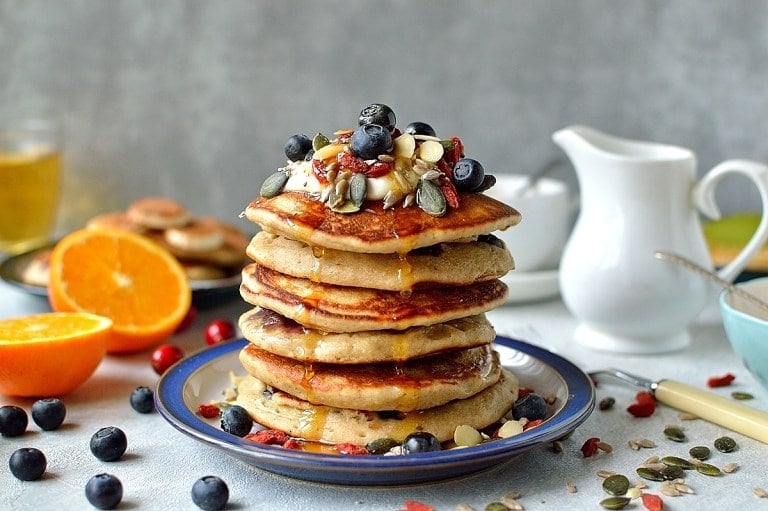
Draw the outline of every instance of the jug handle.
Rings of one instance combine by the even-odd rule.
[[[732,282],[768,240],[768,166],[762,163],[750,160],[739,159],[725,160],[713,168],[701,179],[695,187],[693,196],[695,204],[700,211],[712,219],[719,219],[721,214],[715,200],[715,189],[720,180],[727,175],[734,173],[746,176],[754,183],[758,190],[762,205],[761,219],[757,229],[749,241],[738,255],[717,273],[721,278]]]

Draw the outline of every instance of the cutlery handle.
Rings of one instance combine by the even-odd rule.
[[[746,405],[738,401],[722,397],[716,394],[673,380],[661,380],[656,384],[655,397],[660,402],[682,411],[688,412],[708,421],[757,440],[768,444],[768,413]]]

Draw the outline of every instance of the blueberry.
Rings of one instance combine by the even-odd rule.
[[[239,437],[243,437],[251,431],[253,424],[253,420],[245,409],[238,405],[232,405],[224,410],[221,417],[221,427],[224,431]]]
[[[496,236],[492,234],[484,234],[478,236],[477,241],[489,244],[503,249],[506,248],[504,243],[501,239]]]
[[[116,476],[106,473],[102,473],[93,476],[88,481],[85,487],[85,495],[90,504],[99,509],[105,510],[114,508],[119,504],[122,499],[123,493],[123,487],[121,482]]]
[[[357,128],[353,133],[350,142],[350,148],[353,154],[365,160],[377,158],[381,154],[387,153],[392,150],[393,142],[390,132],[385,128],[376,124],[366,124]]]
[[[526,418],[531,421],[534,420],[545,419],[547,414],[547,403],[542,397],[534,393],[529,393],[515,401],[512,412],[513,416],[513,419],[518,420],[522,418]]]
[[[427,432],[416,432],[408,435],[405,439],[402,445],[403,454],[408,454],[439,451],[442,450],[442,446],[435,436]]]
[[[229,491],[225,482],[220,477],[209,475],[211,476],[205,476],[197,480],[193,485],[191,492],[192,501],[201,509],[208,511],[217,511],[225,508],[229,498]]]
[[[21,448],[13,452],[9,460],[9,468],[13,475],[18,479],[24,481],[31,481],[39,479],[46,470],[47,461],[43,453],[39,450],[35,448]]]
[[[31,415],[33,420],[42,430],[49,431],[57,429],[63,422],[66,415],[66,407],[60,399],[56,398],[39,399],[34,402],[31,408]]]
[[[154,402],[153,393],[151,389],[145,386],[139,386],[133,390],[130,396],[130,403],[132,408],[136,411],[143,414],[151,413],[155,409]]]
[[[7,437],[14,437],[22,435],[26,430],[28,423],[28,417],[25,411],[20,407],[12,405],[7,405],[0,407],[0,435]]]
[[[416,121],[409,124],[405,127],[404,132],[413,135],[425,135],[434,137],[436,134],[435,130],[428,124],[420,121]]]
[[[391,132],[394,130],[396,123],[396,116],[389,106],[382,104],[371,104],[363,109],[360,113],[358,120],[358,124],[361,126],[367,124],[374,124],[384,127],[387,131]]]
[[[100,460],[105,461],[115,461],[120,459],[127,449],[127,439],[125,433],[120,429],[113,426],[100,428],[91,438],[90,443],[90,449],[94,456]]]
[[[291,161],[295,161],[304,160],[306,156],[312,149],[312,141],[305,135],[301,134],[297,134],[290,137],[285,144],[284,149],[286,157]]]
[[[456,187],[459,191],[464,191],[469,192],[477,190],[483,183],[485,176],[483,166],[476,160],[469,158],[462,158],[455,163],[453,170],[453,180]]]

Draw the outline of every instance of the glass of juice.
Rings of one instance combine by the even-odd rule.
[[[46,120],[26,120],[8,124],[0,124],[0,255],[19,253],[48,243],[55,229],[60,190],[61,170],[61,150],[58,131],[54,123]]]

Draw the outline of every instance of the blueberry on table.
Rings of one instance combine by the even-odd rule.
[[[396,125],[396,117],[393,111],[389,106],[382,104],[371,104],[363,109],[360,113],[358,120],[358,124],[361,126],[367,124],[374,124],[384,127],[387,131],[392,132]]]
[[[90,478],[85,487],[85,495],[90,504],[99,509],[105,510],[114,508],[121,502],[123,494],[123,489],[121,481],[115,476],[107,473],[101,473]]]
[[[100,460],[105,461],[115,461],[120,459],[127,449],[127,439],[125,433],[120,429],[113,426],[100,428],[91,438],[90,443],[90,449],[94,456]]]
[[[238,405],[231,405],[222,412],[221,419],[221,426],[222,430],[239,437],[243,437],[249,433],[253,426],[253,420],[246,410],[242,407]]]
[[[357,128],[353,133],[350,142],[350,148],[353,154],[365,160],[376,159],[379,155],[388,153],[392,150],[393,142],[390,132],[385,128],[376,124],[366,124]]]
[[[24,481],[33,481],[38,479],[42,476],[46,469],[47,463],[45,456],[41,451],[35,448],[20,448],[13,452],[9,460],[9,467],[12,474],[18,479]]]
[[[514,402],[512,413],[513,419],[518,420],[522,418],[526,418],[530,421],[534,420],[545,419],[547,412],[547,404],[543,397],[534,393],[529,393],[518,399]]]
[[[405,439],[402,445],[403,454],[409,454],[429,452],[433,452],[442,450],[442,446],[438,440],[433,434],[426,432],[415,432],[408,435]]]
[[[455,163],[453,170],[453,181],[456,187],[460,191],[471,192],[480,188],[485,178],[485,174],[483,166],[476,160],[469,158],[462,158]]]
[[[139,386],[133,390],[130,396],[130,403],[132,408],[139,413],[146,414],[150,413],[155,410],[153,391],[149,388],[145,386]]]
[[[7,405],[0,407],[0,435],[7,437],[16,437],[22,435],[26,430],[28,423],[28,417],[25,411],[20,407],[12,405]]]
[[[63,422],[66,415],[66,408],[63,402],[57,398],[48,398],[44,399],[40,399],[34,402],[31,408],[31,415],[33,420],[42,430],[49,431],[57,429]]]
[[[433,137],[436,136],[436,131],[428,124],[420,121],[416,121],[409,124],[405,127],[404,132],[413,135],[424,135]]]
[[[305,135],[301,134],[297,134],[290,137],[287,141],[284,147],[284,151],[287,158],[291,161],[295,161],[304,160],[306,156],[313,148],[312,141]]]
[[[217,511],[225,508],[229,498],[229,492],[228,487],[222,479],[216,476],[209,475],[199,479],[194,483],[191,491],[191,495],[193,503],[205,511]]]

